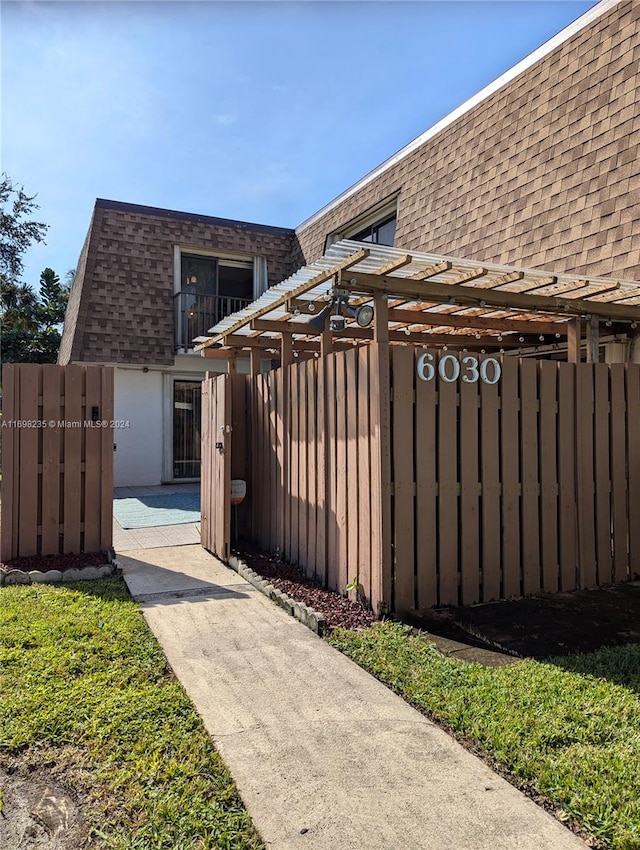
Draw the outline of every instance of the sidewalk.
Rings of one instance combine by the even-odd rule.
[[[163,647],[171,666],[192,699],[227,766],[263,840],[273,850],[574,850],[586,846],[574,835],[406,703],[279,608],[223,564],[197,546],[130,551],[120,556],[129,590],[141,602],[144,616]]]

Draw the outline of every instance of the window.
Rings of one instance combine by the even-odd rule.
[[[343,239],[348,239],[388,246],[394,246],[397,217],[398,198],[395,196],[377,205],[344,225],[337,231],[328,235],[326,242],[326,248]]]
[[[206,253],[182,251],[176,247],[175,255],[174,290],[175,314],[175,345],[177,349],[188,349],[193,347],[193,340],[208,334],[209,329],[230,314],[238,311],[253,301],[256,296],[266,288],[266,262],[261,258],[237,258],[216,256]]]
[[[253,260],[246,261],[226,260],[208,256],[183,254],[181,265],[181,291],[197,295],[229,297],[252,299],[253,295]]]
[[[354,240],[389,246],[393,246],[395,234],[397,218],[395,212],[393,215],[381,222],[369,225],[358,233],[348,237]]]

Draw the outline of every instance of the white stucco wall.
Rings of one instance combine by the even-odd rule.
[[[117,428],[114,433],[116,448],[114,456],[114,487],[161,484],[162,478],[163,426],[163,377],[160,371],[122,368],[116,367],[114,377],[114,405],[115,419],[129,423],[127,427]]]
[[[143,366],[131,367],[114,367],[114,402],[115,420],[129,422],[127,427],[117,428],[114,434],[114,442],[117,446],[114,456],[114,487],[158,485],[170,479],[166,471],[171,469],[171,462],[167,463],[165,455],[171,453],[172,403],[172,383],[166,376],[184,379],[202,380],[206,371],[227,371],[226,359],[205,359],[197,355],[177,355],[174,366],[162,368],[149,365],[145,373]],[[248,361],[240,363],[240,371],[248,371]]]

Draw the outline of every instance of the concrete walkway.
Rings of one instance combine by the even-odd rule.
[[[261,836],[271,850],[515,850],[576,850],[585,844],[406,703],[263,596],[240,577],[196,545],[134,551],[120,555],[129,589],[142,604],[143,614],[162,645],[171,666],[189,694],[230,771]]]

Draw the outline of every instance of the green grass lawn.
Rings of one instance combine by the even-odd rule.
[[[114,579],[59,587],[43,586],[7,587],[0,590],[0,766],[18,757],[34,765],[52,765],[87,801],[83,811],[97,847],[136,850],[189,850],[260,847],[249,816],[238,798],[234,784],[182,687],[175,681],[162,652],[122,581]]]
[[[601,841],[602,845],[620,850],[640,850],[640,645],[604,650],[589,656],[577,656],[546,663],[524,660],[505,667],[490,668],[450,659],[400,624],[383,623],[361,631],[334,630],[329,641],[419,709],[469,743],[492,764],[511,775],[516,782],[545,797]]]

